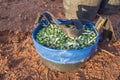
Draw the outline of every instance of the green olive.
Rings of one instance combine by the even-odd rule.
[[[96,35],[92,28],[90,28],[85,25],[84,25],[82,30],[80,36],[76,38],[68,37],[61,29],[61,28],[53,24],[51,24],[47,26],[42,28],[41,31],[40,29],[36,35],[36,40],[41,44],[48,47],[56,49],[62,49],[66,50],[73,49],[78,49],[87,47],[95,43],[96,39]]]

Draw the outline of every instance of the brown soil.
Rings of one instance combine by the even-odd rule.
[[[95,56],[85,63],[85,66],[74,71],[64,73],[48,69],[42,62],[39,55],[36,51],[33,45],[33,40],[32,42],[31,34],[35,26],[35,20],[38,12],[44,11],[46,10],[52,12],[56,17],[60,18],[64,18],[62,2],[62,0],[0,0],[0,80],[120,80],[120,21],[119,16],[120,18],[120,12],[112,15],[107,15],[107,16],[112,22],[115,32],[115,34],[118,40],[114,43],[113,44],[109,43],[110,44],[104,43],[100,43],[100,47],[107,50],[115,55],[116,56],[113,56],[104,52],[100,51],[97,52]]]

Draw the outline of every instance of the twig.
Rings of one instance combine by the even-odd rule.
[[[114,57],[116,56],[112,53],[106,50],[102,49],[101,50],[101,51],[106,53],[113,57]]]
[[[48,68],[46,75],[46,80],[49,80],[49,70]]]

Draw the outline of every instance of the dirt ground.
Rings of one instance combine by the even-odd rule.
[[[0,0],[0,80],[120,80],[120,12],[117,13],[112,15],[103,15],[109,18],[112,22],[115,32],[115,34],[117,38],[117,42],[113,43],[114,44],[108,43],[110,44],[104,43],[100,43],[100,47],[114,54],[116,56],[113,56],[104,52],[100,51],[97,52],[95,56],[85,63],[85,66],[82,67],[77,70],[71,72],[67,72],[65,73],[52,70],[46,67],[42,62],[39,55],[36,51],[33,45],[33,40],[32,42],[31,34],[33,30],[35,27],[35,23],[34,23],[38,12],[45,11],[49,11],[53,13],[56,17],[60,18],[64,18],[62,0]]]

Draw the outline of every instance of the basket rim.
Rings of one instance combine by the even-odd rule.
[[[79,49],[74,49],[66,50],[68,49],[63,50],[51,48],[43,45],[38,42],[35,37],[36,33],[41,29],[38,28],[42,25],[40,24],[38,24],[36,28],[35,27],[32,33],[32,37],[33,41],[39,45],[40,46],[46,49],[53,51],[70,51],[77,50],[75,51],[79,50],[78,51],[82,49],[83,50],[87,48],[89,48],[97,44],[99,41],[100,36],[94,27],[95,26],[91,23],[89,23],[85,25],[91,25],[95,32],[97,36],[96,41],[95,43],[87,47]]]

